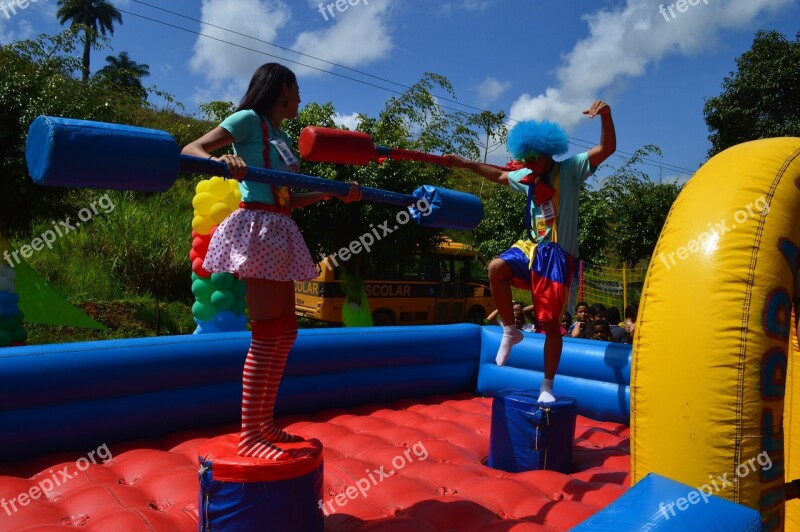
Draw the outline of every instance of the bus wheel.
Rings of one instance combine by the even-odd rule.
[[[394,317],[390,311],[386,310],[378,310],[373,313],[372,318],[374,326],[391,326],[395,325]]]
[[[468,323],[472,323],[482,325],[485,318],[485,310],[479,306],[471,308],[469,312],[467,313],[466,320]]]

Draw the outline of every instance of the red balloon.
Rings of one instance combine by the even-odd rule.
[[[198,236],[193,239],[192,248],[198,255],[203,257],[206,255],[210,241],[210,236],[206,235],[204,236]]]
[[[207,278],[211,276],[211,273],[207,271],[203,268],[203,259],[199,257],[192,260],[192,270],[198,277],[203,278]]]

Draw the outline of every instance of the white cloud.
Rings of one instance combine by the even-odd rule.
[[[343,126],[352,131],[356,130],[358,123],[358,119],[359,113],[353,113],[349,115],[342,115],[337,113],[333,119],[336,124],[340,126]]]
[[[661,15],[657,4],[651,0],[627,0],[626,4],[618,8],[606,8],[582,17],[589,23],[589,36],[576,44],[556,72],[557,86],[547,88],[542,95],[522,94],[510,108],[510,117],[519,120],[532,118],[556,120],[568,129],[580,120],[581,114],[603,90],[616,90],[629,79],[643,75],[649,65],[672,53],[695,54],[704,52],[715,47],[719,30],[745,26],[763,12],[773,11],[792,3],[792,0],[699,0],[697,5],[688,5],[685,12],[674,11],[675,17]]]
[[[205,34],[219,40],[199,36],[195,44],[193,55],[189,62],[190,69],[196,73],[200,73],[216,88],[232,82],[239,95],[248,83],[253,73],[260,65],[273,60],[268,56],[231,45],[221,41],[232,42],[248,48],[267,51],[271,53],[276,51],[267,45],[246,37],[203,24],[200,29]],[[291,15],[289,7],[282,0],[202,0],[201,19],[206,22],[266,41],[275,42],[280,29],[290,21]]]
[[[511,86],[511,82],[508,81],[502,82],[492,77],[487,77],[476,89],[478,93],[481,106],[485,106],[498,100],[500,96],[508,90]]]
[[[327,15],[328,19],[321,29],[299,33],[291,48],[308,55],[350,67],[362,66],[387,57],[393,46],[388,20],[392,3],[388,0],[379,2],[351,5],[343,12],[334,11],[334,16]],[[305,64],[330,71],[331,65],[306,57],[297,59]],[[299,76],[319,74],[319,70],[308,69],[301,66],[292,67]]]

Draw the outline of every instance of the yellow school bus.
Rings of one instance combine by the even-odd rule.
[[[485,260],[462,244],[446,240],[434,254],[417,255],[403,271],[396,265],[380,265],[375,261],[367,267],[364,284],[372,315],[374,325],[402,325],[465,322],[482,323],[483,319],[494,310]],[[341,323],[344,298],[339,268],[327,266],[332,263],[323,261],[317,265],[319,276],[311,281],[295,281],[296,315],[333,323]]]

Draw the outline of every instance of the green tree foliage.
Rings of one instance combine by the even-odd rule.
[[[660,149],[653,145],[646,145],[638,150],[620,167],[598,184],[596,190],[582,189],[579,213],[579,246],[581,258],[592,263],[618,266],[623,263],[633,266],[649,261],[669,211],[682,187],[676,182],[655,182],[637,167],[643,159],[654,153],[660,155]]]
[[[797,86],[800,75],[800,31],[791,42],[777,31],[759,31],[756,35],[751,49],[737,58],[737,71],[724,78],[722,94],[707,100],[704,107],[705,119],[710,132],[709,139],[712,145],[708,152],[711,156],[739,143],[762,138],[785,136],[800,136],[800,91]]]
[[[127,52],[123,51],[117,56],[110,55],[105,58],[108,64],[98,71],[96,76],[110,83],[114,86],[129,91],[138,96],[143,100],[147,98],[147,93],[142,84],[141,80],[150,75],[149,65],[137,63],[130,58]]]
[[[183,116],[174,111],[157,111],[130,92],[117,90],[101,80],[92,78],[85,84],[71,77],[80,63],[72,56],[80,42],[79,29],[72,28],[54,36],[43,35],[35,39],[16,42],[0,48],[0,127],[0,167],[3,177],[0,181],[0,198],[14,198],[0,208],[0,232],[7,234],[26,229],[34,218],[58,219],[84,206],[83,198],[90,194],[85,191],[39,187],[28,177],[24,154],[28,127],[39,114],[127,124],[166,130],[182,145],[199,136],[209,127],[209,123]],[[169,101],[169,94],[157,93]]]
[[[505,120],[506,118],[505,112],[501,111],[494,113],[487,111],[480,112],[482,113],[471,115],[468,119],[468,124],[477,128],[480,132],[480,139],[477,143],[483,154],[482,162],[486,162],[489,154],[505,146],[508,130]]]
[[[27,132],[32,121],[40,114],[134,125],[169,131],[181,146],[200,136],[211,127],[211,123],[184,116],[173,110],[157,110],[128,91],[120,91],[94,76],[85,83],[71,77],[80,65],[73,52],[80,46],[80,29],[71,28],[58,35],[17,42],[0,49],[0,130],[0,233],[8,235],[14,244],[24,244],[70,215],[74,221],[78,211],[96,201],[105,191],[36,186],[28,176],[24,155]],[[108,192],[115,210],[97,216],[75,233],[58,240],[54,249],[39,252],[29,259],[41,274],[78,297],[121,297],[126,294],[160,294],[167,297],[190,296],[186,275],[191,270],[188,259],[195,178],[180,179],[166,194]],[[169,102],[172,96],[150,88]]]
[[[71,26],[77,26],[82,28],[84,33],[83,46],[83,54],[81,66],[82,78],[84,82],[89,79],[90,67],[90,58],[91,48],[97,44],[97,35],[113,34],[115,22],[122,25],[122,17],[120,12],[110,3],[104,0],[58,0],[59,9],[56,14],[60,23],[63,25],[70,21]]]

